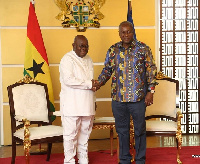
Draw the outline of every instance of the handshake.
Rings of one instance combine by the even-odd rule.
[[[91,90],[94,92],[98,90],[98,88],[99,90],[101,86],[100,85],[98,80],[96,80],[92,79],[92,86]]]

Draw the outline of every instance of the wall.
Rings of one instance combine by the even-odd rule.
[[[41,29],[50,65],[50,70],[52,79],[54,94],[56,110],[59,110],[59,95],[60,89],[58,65],[63,55],[72,49],[72,43],[75,36],[79,34],[85,35],[88,39],[90,47],[89,50],[89,54],[94,62],[95,78],[97,78],[102,69],[107,49],[114,43],[120,41],[118,34],[118,24],[127,19],[127,0],[106,0],[106,2],[100,11],[106,16],[102,21],[100,19],[101,29],[91,28],[87,29],[86,32],[78,32],[73,28],[67,28],[63,29],[60,22],[55,17],[60,11],[54,2],[54,0],[35,0],[35,9]],[[28,16],[29,0],[0,0],[0,50],[1,61],[0,66],[2,75],[1,78],[2,83],[0,88],[1,106],[1,139],[3,145],[11,145],[11,138],[10,121],[8,101],[7,90],[7,86],[17,81],[23,77],[23,69],[26,39],[26,28]],[[132,0],[133,14],[133,18],[136,30],[137,39],[142,41],[151,47],[155,58],[156,49],[155,40],[156,33],[155,32],[155,0]],[[110,81],[96,93],[97,101],[97,107],[96,116],[112,116],[110,97]],[[109,137],[109,132],[106,130],[93,130],[91,138],[105,138]],[[57,118],[54,124],[60,124],[60,118]]]

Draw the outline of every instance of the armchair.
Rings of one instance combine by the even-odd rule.
[[[146,112],[146,132],[147,136],[157,135],[172,136],[176,137],[177,147],[177,162],[178,164],[182,163],[179,155],[181,147],[182,141],[181,121],[182,115],[180,110],[177,105],[176,100],[178,98],[179,92],[179,83],[178,81],[165,76],[160,71],[157,76],[157,82],[160,84],[156,86],[156,91],[154,95],[154,103],[150,106],[147,107]]]
[[[44,143],[48,143],[47,156],[46,160],[49,161],[51,152],[52,144],[54,142],[62,142],[63,138],[63,131],[61,126],[57,126],[53,125],[50,119],[51,114],[49,109],[49,99],[47,85],[39,82],[34,81],[34,80],[27,76],[25,76],[24,79],[18,82],[7,87],[9,100],[10,112],[11,120],[12,142],[12,159],[11,163],[14,164],[16,155],[16,143],[23,144],[24,146],[24,151],[25,155],[26,163],[29,163],[30,152],[31,145]]]

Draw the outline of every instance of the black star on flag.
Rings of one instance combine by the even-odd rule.
[[[34,75],[34,79],[36,77],[38,73],[40,73],[45,74],[42,69],[41,67],[43,66],[44,62],[43,62],[39,64],[38,65],[34,59],[33,60],[33,67],[28,68],[28,69],[26,70],[33,71]]]

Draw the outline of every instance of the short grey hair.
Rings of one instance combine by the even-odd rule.
[[[124,22],[121,22],[119,26],[119,30],[120,30],[122,26],[127,25],[131,27],[133,30],[133,24],[131,22],[127,21],[122,21]]]

